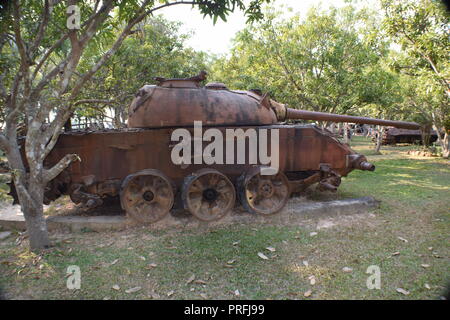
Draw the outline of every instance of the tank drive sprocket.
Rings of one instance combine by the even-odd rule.
[[[243,207],[249,212],[264,215],[271,215],[280,211],[286,204],[290,196],[290,191],[289,182],[285,174],[281,171],[274,175],[261,175],[261,167],[254,167],[239,177],[237,184],[238,196]]]

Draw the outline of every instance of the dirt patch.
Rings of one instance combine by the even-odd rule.
[[[408,155],[424,157],[438,157],[438,155],[430,151],[422,150],[411,150],[407,152]]]
[[[375,227],[375,219],[376,215],[373,213],[367,213],[363,214],[353,215],[348,215],[336,217],[331,217],[318,220],[316,226],[316,230],[328,229],[340,227],[349,227],[363,223],[364,224],[370,227]]]

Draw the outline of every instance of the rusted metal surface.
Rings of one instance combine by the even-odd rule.
[[[130,174],[149,168],[157,168],[166,174],[177,183],[181,182],[186,176],[207,165],[175,165],[170,158],[173,145],[171,138],[174,128],[163,128],[161,129],[149,129],[95,132],[86,134],[66,133],[61,135],[54,149],[46,160],[46,165],[51,166],[67,153],[77,153],[82,161],[71,164],[67,171],[71,179],[71,183],[80,183],[86,185],[87,190],[98,190],[98,183],[104,183],[108,181],[120,181]],[[317,127],[310,125],[274,125],[272,126],[248,127],[238,127],[243,129],[254,128],[258,131],[262,129],[279,129],[280,170],[290,172],[314,170],[319,170],[319,163],[330,163],[335,168],[344,172],[353,170],[352,164],[348,162],[347,155],[355,153],[347,146],[340,143],[335,139],[325,134]],[[208,166],[233,177],[237,177],[252,165],[247,164],[221,165],[216,164]],[[232,127],[219,127],[218,129],[226,135],[225,130]],[[187,128],[193,135],[193,128]],[[204,147],[210,142],[203,142]],[[237,161],[237,154],[235,154],[235,164]],[[246,158],[248,159],[248,146]]]
[[[159,170],[153,169],[147,169],[127,176],[124,180],[122,184],[120,196],[122,208],[134,218],[141,223],[153,223],[165,217],[171,209],[174,203],[174,192],[175,186],[166,175]]]
[[[151,206],[145,198],[143,190],[146,186],[144,182],[140,189],[130,190],[126,182],[143,170],[157,168],[174,186],[173,195],[181,193],[187,177],[197,174],[203,168],[215,169],[229,179],[232,185],[237,185],[237,178],[258,168],[261,164],[251,165],[247,164],[221,165],[217,164],[209,166],[203,164],[177,165],[172,162],[171,155],[173,144],[171,137],[174,128],[161,128],[159,129],[128,129],[81,133],[76,132],[61,134],[54,149],[46,160],[46,166],[51,166],[67,153],[77,153],[82,161],[73,163],[58,177],[51,182],[52,188],[56,193],[46,193],[47,198],[53,200],[61,194],[69,194],[74,202],[78,203],[82,202],[89,206],[98,205],[104,197],[117,196],[122,187],[122,205],[130,215],[140,222],[147,223],[153,222],[164,217],[170,209],[172,202],[160,204],[161,209],[142,215]],[[320,190],[335,190],[339,184],[341,176],[345,176],[354,169],[362,169],[367,162],[365,157],[356,153],[324,131],[312,125],[270,125],[272,126],[232,127],[217,127],[225,135],[226,129],[233,128],[264,130],[262,129],[279,129],[280,172],[288,177],[289,193],[264,202],[265,210],[259,204],[251,203],[249,211],[262,214],[273,213],[279,211],[277,203],[284,204],[291,191],[298,192],[319,181]],[[132,198],[137,195],[142,200],[137,211],[125,204],[126,198]],[[195,205],[187,205],[187,208],[197,213],[200,219],[209,220],[196,211]],[[213,217],[222,217],[223,211],[215,209]],[[248,159],[249,148],[246,144],[246,159]],[[193,134],[194,128],[186,128]],[[203,141],[203,147],[210,143]],[[237,153],[233,162],[237,162]],[[284,179],[277,179],[277,184]],[[323,164],[327,165],[330,170],[326,169]],[[267,204],[273,202],[272,208]]]
[[[47,186],[45,196],[46,202],[51,201],[63,194],[69,194],[74,202],[94,206],[98,205],[108,197],[120,197],[122,206],[130,216],[143,223],[151,223],[163,218],[180,199],[184,207],[201,220],[210,221],[223,217],[234,205],[237,194],[241,203],[248,211],[265,215],[275,213],[282,209],[291,194],[301,191],[318,182],[318,190],[336,191],[343,177],[355,169],[374,171],[375,167],[362,155],[356,153],[348,146],[335,139],[329,131],[320,129],[313,125],[291,124],[279,124],[287,119],[299,119],[329,121],[343,121],[374,124],[391,124],[401,127],[415,128],[417,124],[411,123],[327,114],[290,109],[258,90],[245,91],[229,90],[223,83],[212,83],[203,87],[199,84],[207,77],[205,72],[194,77],[183,79],[172,79],[156,78],[158,85],[145,85],[138,93],[129,108],[128,128],[119,130],[101,130],[89,132],[69,132],[62,134],[43,165],[53,167],[65,154],[76,153],[82,161],[73,163]],[[277,129],[279,133],[279,173],[270,177],[260,175],[260,170],[264,165],[260,162],[249,164],[249,141],[245,142],[245,164],[237,164],[238,154],[234,151],[234,164],[175,164],[170,157],[175,143],[171,139],[173,131],[182,126],[194,137],[194,121],[202,121],[202,133],[209,128],[217,128],[225,138],[227,129],[255,129],[259,137],[261,130]],[[223,163],[227,162],[227,140],[223,139]],[[202,140],[202,150],[211,142]],[[271,149],[269,138],[267,149]],[[195,162],[192,154],[191,163]]]
[[[410,129],[419,129],[420,125],[414,122],[396,121],[377,119],[363,117],[343,115],[333,114],[331,113],[317,112],[287,108],[286,119],[297,119],[310,120],[323,121],[340,122],[344,122],[362,124],[367,124],[387,126],[394,126],[399,128]]]
[[[276,175],[264,176],[261,175],[259,168],[256,167],[241,175],[237,182],[237,193],[241,203],[246,210],[250,212],[265,215],[270,215],[279,212],[286,204],[290,196],[290,186],[289,181],[283,172],[279,171]]]
[[[422,136],[420,130],[411,130],[395,128],[390,127],[386,129],[383,135],[382,140],[382,144],[385,145],[400,143],[422,143]],[[437,141],[437,136],[436,131],[432,130],[430,133],[430,143]]]
[[[212,84],[205,87],[197,87],[197,82],[182,80],[167,80],[156,86],[144,86],[138,93],[129,108],[128,128],[152,128],[193,126],[194,121],[202,121],[203,126],[212,125],[217,126],[228,125],[232,126],[247,125],[264,125],[277,123],[277,118],[272,109],[265,104],[263,98],[254,93],[245,91],[231,91],[216,84]]]
[[[225,175],[214,169],[204,168],[186,177],[183,183],[181,196],[184,207],[193,215],[200,220],[205,221],[214,221],[222,218],[234,207],[236,196],[234,185]]]
[[[341,182],[341,175],[331,168],[331,164],[320,164],[320,173],[321,175],[318,187],[319,187],[319,190],[323,191],[327,191],[336,192]]]

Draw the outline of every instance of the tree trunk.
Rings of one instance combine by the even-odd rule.
[[[343,139],[345,144],[349,144],[349,127],[348,123],[344,123],[343,128]]]
[[[122,128],[123,126],[122,120],[121,117],[121,106],[117,106],[113,108],[114,112],[114,127],[118,129]]]
[[[442,148],[443,157],[445,158],[449,158],[450,156],[450,138],[448,132],[445,127],[441,128],[441,130],[435,125],[433,125],[433,129],[436,131],[437,135],[438,142]],[[444,132],[444,136],[442,138],[441,133]]]
[[[29,239],[30,247],[32,251],[38,251],[50,247],[50,242],[45,218],[43,214],[43,207],[42,203],[36,203],[36,201],[25,201],[21,200],[21,207],[24,214]]]
[[[11,173],[14,183],[21,209],[24,215],[31,251],[37,251],[49,247],[50,243],[45,219],[43,213],[43,202],[45,186],[42,168],[42,162],[34,158],[29,158],[23,159],[22,149],[28,154],[26,144],[21,146],[14,134],[12,139],[8,141],[5,150],[6,156],[11,169]],[[35,136],[40,133],[40,129],[35,135],[32,128],[28,133],[27,139],[34,140]],[[28,168],[29,173],[24,165],[25,161],[32,165]],[[30,153],[34,156],[36,153]]]
[[[72,129],[72,125],[71,118],[69,118],[64,125],[64,131],[71,131]]]
[[[21,157],[18,146],[13,146],[6,154],[9,164],[10,164],[16,190],[20,205],[25,219],[31,250],[36,251],[49,247],[50,245],[46,223],[43,213],[43,207],[44,187],[40,179],[34,180],[30,180],[30,175],[26,173]]]
[[[383,137],[385,129],[386,128],[378,126],[378,128],[376,136],[375,152],[379,154],[381,149]]]
[[[330,131],[334,134],[336,134],[336,125],[333,121],[333,123],[331,123],[330,127]]]
[[[431,125],[424,125],[426,126],[421,126],[420,130],[421,134],[421,138],[422,144],[423,147],[427,148],[430,146],[431,130]]]
[[[37,174],[38,180],[33,179],[30,174],[27,191],[28,191],[29,197],[22,197],[21,207],[25,217],[31,250],[35,251],[38,250],[48,248],[50,244],[46,222],[43,212],[44,187],[42,182],[41,173]]]
[[[364,137],[368,137],[370,132],[368,126],[365,124],[363,124],[362,127],[363,131],[362,133]]]
[[[445,148],[443,150],[443,157],[446,158],[450,158],[450,138],[448,132],[446,132],[444,136],[443,146],[444,144]]]

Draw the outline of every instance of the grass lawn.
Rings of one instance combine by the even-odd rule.
[[[344,179],[337,194],[329,196],[314,194],[313,198],[322,199],[350,198],[371,195],[381,202],[381,207],[369,214],[346,216],[344,224],[335,219],[325,227],[322,219],[310,219],[299,225],[287,225],[267,223],[228,225],[214,228],[150,230],[141,227],[119,232],[103,233],[88,232],[51,234],[56,247],[37,256],[27,251],[27,241],[17,245],[16,236],[0,242],[0,284],[5,298],[58,299],[344,299],[438,299],[449,281],[450,181],[450,164],[448,160],[437,158],[411,157],[405,153],[411,146],[384,147],[381,155],[374,155],[370,141],[357,136],[352,143],[355,150],[367,155],[376,166],[376,172],[354,171]],[[81,271],[81,290],[69,290],[66,286],[66,272],[69,265],[78,265]],[[381,289],[369,290],[366,285],[367,278],[366,269],[372,265],[379,266],[381,273]],[[404,289],[408,294],[397,292],[398,287]],[[343,267],[352,268],[350,272],[343,272]],[[257,253],[262,253],[269,259],[262,259]]]

